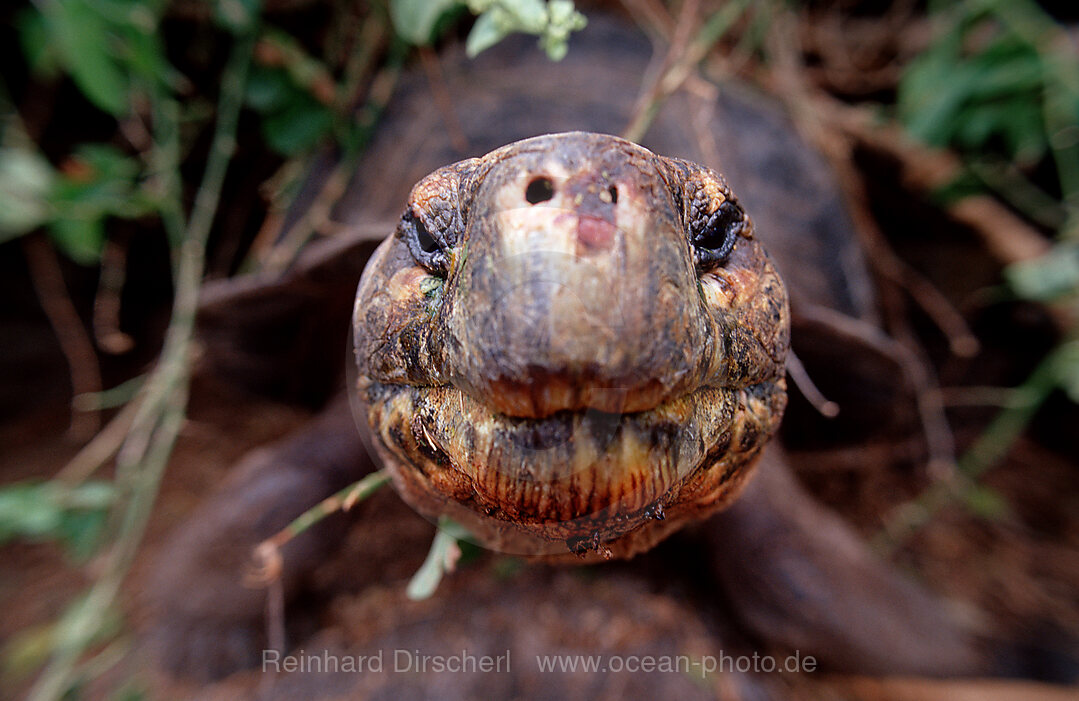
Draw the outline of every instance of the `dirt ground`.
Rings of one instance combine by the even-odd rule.
[[[687,604],[686,592],[663,578],[665,558],[693,555],[668,547],[628,563],[585,568],[550,568],[486,554],[465,563],[429,602],[410,602],[402,595],[405,583],[423,560],[433,528],[386,491],[358,510],[340,553],[316,572],[311,594],[288,609],[311,649],[362,651],[453,648],[497,652],[508,648],[521,657],[553,652],[644,655],[683,654],[694,657],[751,648],[740,632],[715,622],[723,603],[705,609]],[[1008,514],[990,521],[950,505],[892,557],[895,562],[971,617],[1033,647],[1047,677],[1057,679],[1074,672],[1075,634],[1079,629],[1079,481],[1075,459],[1027,437],[985,479],[1009,504]],[[701,698],[855,698],[863,699],[1068,698],[1064,688],[1027,682],[933,682],[929,680],[877,680],[806,674],[606,675],[577,673],[564,675],[517,674],[512,681],[486,674],[456,680],[452,690],[458,697],[617,698],[640,694]],[[190,412],[124,599],[125,624],[137,632],[144,626],[144,574],[164,540],[245,452],[301,426],[309,414],[304,410],[243,395],[213,381],[197,383]],[[357,675],[288,675],[269,687],[264,675],[244,672],[212,685],[185,683],[159,671],[140,654],[137,634],[124,662],[98,683],[103,686],[129,679],[156,698],[288,698],[351,695],[362,698],[422,698],[435,688],[442,698],[455,698],[436,675],[421,676],[411,685],[380,688],[391,675],[366,675],[357,687]],[[9,641],[19,630],[51,620],[86,582],[85,569],[72,568],[57,548],[46,544],[14,544],[3,547],[1,638]],[[829,464],[825,455],[807,453],[794,458],[812,491],[870,537],[891,504],[914,491],[909,472]],[[67,418],[62,406],[54,404],[4,425],[0,478],[5,483],[52,474],[73,453],[74,445],[64,439]]]

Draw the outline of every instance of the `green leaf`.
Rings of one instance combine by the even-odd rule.
[[[282,110],[266,117],[263,121],[263,133],[270,147],[285,156],[291,156],[312,148],[327,132],[332,124],[332,115],[329,109],[305,95],[294,100]]]
[[[499,22],[495,12],[488,12],[479,16],[473,26],[468,36],[466,44],[466,52],[469,57],[474,57],[483,51],[495,45],[512,32],[512,28]]]
[[[926,64],[926,72],[918,79],[918,101],[905,103],[901,108],[901,115],[905,115],[907,130],[931,145],[942,146],[948,143],[960,123],[957,116],[968,94],[970,84],[976,79],[968,67]]]
[[[488,11],[489,13],[503,16],[506,23],[516,28],[514,30],[532,34],[539,34],[544,31],[548,24],[548,16],[546,3],[542,0],[504,0],[492,6]]]
[[[137,76],[152,86],[164,86],[173,90],[178,89],[183,83],[184,79],[169,63],[166,56],[161,34],[156,31],[156,17],[154,29],[148,31],[140,25],[128,27],[124,33],[121,47],[123,62],[133,75]]]
[[[1033,167],[1048,150],[1048,138],[1045,131],[1045,124],[1041,108],[1034,99],[1020,97],[1009,102],[1010,110],[1009,118],[1002,125],[1002,131],[1009,153],[1020,167]]]
[[[114,37],[105,19],[84,0],[67,0],[63,2],[44,3],[44,15],[49,32],[59,51],[64,66],[85,96],[97,107],[115,116],[121,116],[126,111],[128,86],[127,77],[112,56],[110,49]]]
[[[54,213],[53,220],[59,223],[58,241],[66,243],[74,242],[76,260],[91,262],[97,257],[90,252],[98,250],[97,232],[77,231],[78,227],[98,226],[105,217],[114,216],[129,218],[141,216],[153,210],[150,194],[138,187],[142,165],[134,158],[111,146],[102,144],[84,144],[79,146],[55,184],[49,198]],[[89,247],[77,245],[79,240],[93,241],[94,245]],[[73,248],[64,249],[70,253]]]
[[[957,174],[952,180],[939,186],[930,193],[930,197],[933,203],[942,208],[947,209],[957,202],[969,196],[984,193],[983,181],[976,177],[968,170],[964,169]]]
[[[255,65],[250,71],[245,91],[245,104],[257,112],[266,113],[281,108],[296,93],[286,71],[276,68],[271,68]]]
[[[1001,150],[1020,167],[1033,167],[1047,153],[1048,143],[1043,103],[1051,78],[1047,62],[1038,48],[1015,34],[1000,28],[989,14],[968,11],[922,55],[910,63],[900,82],[897,100],[898,112],[911,134],[932,145],[957,147],[965,151]],[[965,47],[973,36],[983,38],[985,31],[997,33],[974,53],[968,53]]]
[[[75,151],[75,155],[94,170],[94,180],[101,181],[122,182],[126,185],[136,178],[140,170],[139,161],[115,147],[107,144],[84,143],[78,146]]]
[[[106,511],[113,502],[116,493],[112,483],[103,481],[89,481],[72,487],[56,482],[25,482],[0,488],[0,544],[15,538],[40,539],[44,538],[61,540],[77,558],[84,558],[92,553],[106,522]]]
[[[954,83],[950,81],[952,69],[959,63],[962,37],[959,27],[955,27],[942,35],[922,54],[910,62],[900,80],[897,93],[897,106],[899,115],[911,133],[932,144],[926,133],[938,123],[927,113],[945,111],[938,107],[932,110],[930,106],[951,103],[958,104],[962,99]]]
[[[1079,293],[1079,242],[1062,242],[1057,244],[1045,255],[1037,259],[1019,262],[1008,266],[1004,271],[1005,278],[1020,297],[1030,300],[1048,302]]]
[[[236,34],[240,34],[251,27],[259,15],[261,8],[261,0],[218,0],[215,4],[215,21],[222,27]]]
[[[31,8],[27,8],[17,14],[15,21],[23,54],[32,73],[36,76],[44,78],[52,78],[60,71],[60,64],[55,45],[49,41],[48,32],[44,19],[40,13]]]
[[[51,165],[37,152],[22,148],[0,148],[0,242],[25,233],[45,223],[50,216],[48,199],[57,176]]]
[[[586,23],[585,17],[575,10],[571,0],[553,0],[547,4],[540,0],[504,0],[492,2],[485,0],[470,0],[469,7],[474,12],[481,12],[467,40],[466,51],[469,56],[474,56],[496,44],[508,35],[515,32],[539,35],[540,45],[552,60],[559,60],[564,57],[568,49],[568,38],[571,32],[583,28]]]
[[[442,16],[463,4],[460,0],[391,0],[389,8],[391,20],[398,35],[410,43],[417,45],[428,45],[432,40],[435,27]]]
[[[999,491],[983,485],[973,485],[964,492],[964,504],[969,511],[982,518],[989,520],[999,520],[1007,516],[1011,511],[1008,501]]]
[[[1054,352],[1054,370],[1059,384],[1073,402],[1079,403],[1079,340],[1073,340],[1063,345]]]
[[[103,508],[89,510],[69,510],[64,513],[56,533],[57,537],[64,543],[70,556],[79,561],[84,561],[92,556],[101,542],[107,522],[107,511]]]
[[[949,120],[951,124],[947,131],[942,131],[943,137],[939,140],[944,143],[953,141],[961,145],[969,147],[976,147],[989,139],[999,129],[1001,115],[1006,113],[1008,105],[992,105],[985,107],[975,107],[965,110],[957,110],[954,116]]]
[[[104,220],[99,216],[90,216],[83,218],[58,218],[49,223],[48,228],[50,237],[60,250],[72,260],[82,265],[96,265],[100,262],[105,240]]]
[[[6,542],[17,536],[33,538],[57,533],[62,520],[62,508],[52,496],[46,483],[22,483],[0,488],[0,543]]]
[[[0,651],[0,675],[6,682],[19,681],[27,678],[47,662],[53,651],[53,633],[54,625],[50,622],[26,627],[16,631],[3,645]]]
[[[427,557],[408,584],[406,594],[411,600],[422,600],[428,598],[434,593],[444,574],[452,570],[460,553],[457,541],[471,537],[463,527],[446,517],[442,517],[439,522],[439,527]]]
[[[552,61],[561,61],[568,51],[568,39],[571,32],[583,29],[588,22],[582,14],[576,11],[572,0],[550,0],[548,5],[549,21],[546,30],[541,38],[540,45]]]
[[[1037,91],[1043,83],[1043,67],[1041,58],[1033,47],[1010,36],[1002,36],[978,53],[966,60],[976,71],[977,80],[973,83],[970,93],[972,99],[984,101],[1013,96],[1019,92]]]

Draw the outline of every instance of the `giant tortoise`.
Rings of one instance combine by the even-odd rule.
[[[800,485],[780,446],[786,440],[855,442],[917,430],[912,388],[878,324],[874,284],[825,159],[802,141],[777,103],[734,81],[671,95],[638,145],[610,136],[625,129],[650,61],[648,40],[620,22],[594,16],[561,63],[551,63],[527,41],[510,40],[473,60],[448,50],[441,66],[465,147],[455,144],[422,74],[406,74],[334,213],[340,232],[308,245],[286,272],[208,286],[200,310],[201,372],[289,402],[325,407],[305,428],[249,455],[172,537],[146,586],[155,611],[147,636],[167,667],[185,676],[212,678],[260,664],[267,592],[241,584],[253,547],[315,503],[385,463],[402,498],[429,517],[451,516],[489,548],[569,566],[652,551],[623,565],[600,565],[599,578],[658,568],[689,606],[755,644],[814,656],[821,669],[872,674],[983,675],[1002,670],[1001,648],[926,589],[881,561],[837,515],[814,501]],[[435,597],[459,632],[497,615],[517,615],[517,625],[499,629],[516,646],[535,627],[593,625],[577,614],[579,598],[595,596],[612,618],[646,616],[637,599],[597,594],[590,583],[529,563],[513,583],[450,584]],[[285,546],[281,579],[286,602],[302,595],[306,574],[333,557],[342,526],[330,520]],[[833,421],[816,414],[792,387],[786,425],[766,448],[786,405],[785,359],[789,337],[812,377],[826,383],[842,411]],[[362,504],[354,528],[400,544]],[[356,561],[334,570],[369,585],[381,582],[370,563]],[[285,606],[290,649],[316,644]],[[319,190],[328,167],[316,167],[300,200]],[[398,629],[394,645],[419,645]],[[365,446],[357,426],[374,425]],[[546,597],[548,615],[531,615]]]

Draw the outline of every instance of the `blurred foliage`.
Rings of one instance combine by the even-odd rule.
[[[72,631],[79,627],[80,621],[84,620],[91,604],[87,596],[80,596],[70,602],[56,621],[34,625],[20,631],[6,641],[0,651],[2,658],[0,672],[5,683],[27,678],[44,664],[56,649],[68,643]],[[110,611],[105,621],[93,632],[92,639],[93,644],[104,644],[122,632],[123,618],[115,611]],[[74,699],[80,698],[79,687],[87,679],[81,678],[75,681],[67,698]]]
[[[28,62],[38,77],[49,78],[62,71],[69,75],[92,104],[115,117],[122,117],[129,108],[131,93],[147,85],[176,85],[179,77],[168,64],[158,29],[165,3],[134,0],[53,0],[37,3],[20,13],[17,20],[22,47]]]
[[[286,68],[259,66],[251,73],[245,95],[245,104],[261,116],[261,133],[268,147],[285,157],[294,157],[308,151],[321,141],[329,132],[333,119],[331,108],[316,99],[296,81]]]
[[[586,20],[570,0],[412,0],[390,0],[390,10],[395,28],[402,37],[413,44],[426,45],[432,42],[442,19],[466,6],[477,18],[468,36],[466,49],[469,56],[475,56],[498,43],[508,35],[518,32],[540,36],[539,44],[553,61],[564,57],[568,49],[568,37],[573,32],[584,28]]]
[[[106,144],[81,144],[59,168],[55,168],[37,151],[29,148],[9,147],[0,149],[0,240],[17,236],[42,226],[46,227],[54,243],[71,259],[81,264],[91,265],[99,262],[105,239],[105,220],[110,216],[135,218],[154,212],[155,196],[140,185],[141,167],[137,160]]]
[[[74,261],[89,265],[98,263],[105,238],[105,222],[108,217],[138,218],[153,212],[160,205],[161,193],[155,190],[146,167],[139,159],[107,144],[80,144],[58,167],[54,167],[28,138],[11,105],[4,105],[5,117],[0,162],[0,241],[45,226],[55,244]],[[37,80],[50,81],[62,73],[68,75],[91,105],[119,119],[125,116],[138,96],[174,90],[182,78],[168,65],[158,31],[163,3],[147,3],[136,0],[54,0],[33,5],[17,14],[16,23],[26,63]]]
[[[158,174],[161,159],[150,153],[128,153],[108,144],[80,144],[60,166],[53,166],[23,132],[11,105],[2,105],[9,116],[0,147],[0,242],[43,227],[63,254],[83,265],[99,263],[109,217],[133,219],[156,214],[166,217],[175,206],[175,194]],[[68,75],[91,105],[121,121],[138,118],[136,105],[190,97],[189,81],[169,64],[160,29],[168,4],[162,0],[50,0],[34,4],[17,13],[16,24],[26,64],[36,79],[47,82]],[[245,87],[245,105],[260,116],[260,131],[267,147],[288,159],[302,157],[330,136],[349,148],[363,141],[355,122],[336,113],[342,88],[323,61],[306,53],[300,41],[281,28],[261,27],[254,68]],[[585,19],[568,0],[469,0],[391,0],[389,10],[400,37],[413,44],[430,44],[453,16],[466,8],[479,15],[468,39],[468,53],[477,54],[515,31],[537,34],[543,49],[554,59],[565,55],[569,33],[584,26]],[[223,30],[236,33],[250,26],[259,10],[259,0],[221,0],[213,4],[215,21]],[[207,126],[213,113],[198,114],[197,110],[190,114],[201,124],[187,132],[198,134]],[[179,144],[173,150],[189,154],[190,144]]]
[[[1048,143],[1041,99],[1047,80],[1038,49],[1007,30],[996,31],[979,49],[969,49],[971,35],[980,33],[984,24],[993,24],[992,15],[986,11],[960,15],[933,45],[910,64],[900,85],[898,96],[899,114],[910,133],[935,146],[949,146],[966,153],[979,153],[996,147],[1008,157],[1026,168],[1036,164],[1045,154]]]
[[[1067,326],[1062,346],[1049,358],[1050,377],[1074,400],[1079,402],[1079,353],[1073,350],[1079,341],[1076,323],[1079,312],[1079,53],[1066,30],[1031,0],[970,0],[929,3],[937,31],[931,46],[908,65],[898,87],[897,111],[908,132],[933,146],[950,148],[961,156],[969,167],[960,182],[948,188],[952,196],[970,193],[975,182],[1007,202],[1033,222],[1049,226],[1057,235],[1057,243],[1041,258],[1013,264],[1005,270],[1005,279],[1018,297],[1061,308]]]
[[[1063,237],[1079,237],[1079,55],[1066,30],[1029,0],[970,0],[930,3],[937,35],[929,47],[907,66],[898,87],[897,111],[908,132],[933,146],[948,147],[964,157],[976,179],[1035,222],[1052,221]],[[1046,183],[1037,168],[1047,164],[1056,174]]]
[[[85,108],[116,123],[109,142],[77,141],[55,157],[56,144],[35,143],[43,130],[24,123],[5,84],[0,86],[0,243],[41,229],[70,260],[89,266],[100,264],[111,219],[137,219],[162,224],[173,253],[176,299],[165,348],[157,365],[146,376],[112,390],[76,397],[77,406],[109,407],[135,399],[138,411],[126,434],[118,433],[115,480],[86,479],[99,463],[72,482],[57,480],[0,486],[0,544],[13,540],[59,542],[77,563],[99,553],[91,583],[56,621],[26,629],[8,641],[3,650],[4,676],[23,678],[45,665],[30,694],[34,700],[81,696],[86,684],[123,655],[115,599],[138,544],[184,410],[189,342],[207,235],[213,221],[225,173],[234,155],[240,103],[257,119],[263,146],[286,160],[280,170],[294,178],[317,147],[331,140],[342,149],[346,164],[360,149],[394,81],[380,81],[380,66],[399,65],[409,44],[428,44],[449,28],[463,8],[479,14],[467,48],[474,54],[515,31],[534,33],[552,58],[565,55],[567,35],[585,23],[570,1],[391,2],[391,6],[336,6],[327,36],[342,33],[314,56],[296,28],[276,26],[262,19],[261,0],[208,0],[210,23],[198,19],[200,36],[232,45],[228,62],[204,55],[191,78],[171,65],[164,28],[176,9],[166,0],[36,0],[13,15],[30,89],[50,90],[68,80],[85,101]],[[387,37],[387,11],[394,16],[401,38]],[[279,193],[296,192],[275,177],[267,179]],[[189,172],[204,169],[202,179],[192,184]],[[124,698],[141,698],[137,688],[129,687]],[[365,88],[370,102],[356,110]],[[348,26],[357,36],[345,36],[339,26]],[[209,133],[213,135],[208,154],[203,146]]]
[[[439,519],[438,528],[430,550],[425,560],[409,582],[406,591],[408,598],[415,601],[429,598],[436,590],[441,580],[445,574],[453,572],[462,555],[461,545],[469,543],[473,538],[467,530],[444,515]]]
[[[108,510],[114,500],[115,491],[110,481],[89,481],[73,486],[54,481],[46,482],[30,482],[8,485],[0,489],[0,545],[16,538],[31,540],[56,540],[61,542],[75,559],[84,560],[92,554],[104,527]]]

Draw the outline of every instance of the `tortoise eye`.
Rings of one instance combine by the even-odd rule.
[[[442,246],[436,238],[428,230],[420,217],[415,214],[410,207],[402,217],[400,228],[401,233],[414,259],[421,265],[433,273],[445,273],[447,265],[447,258]]]
[[[711,215],[702,213],[691,222],[691,241],[693,245],[697,262],[700,267],[707,267],[724,262],[730,254],[746,223],[745,213],[738,204],[731,200],[725,200]]]

